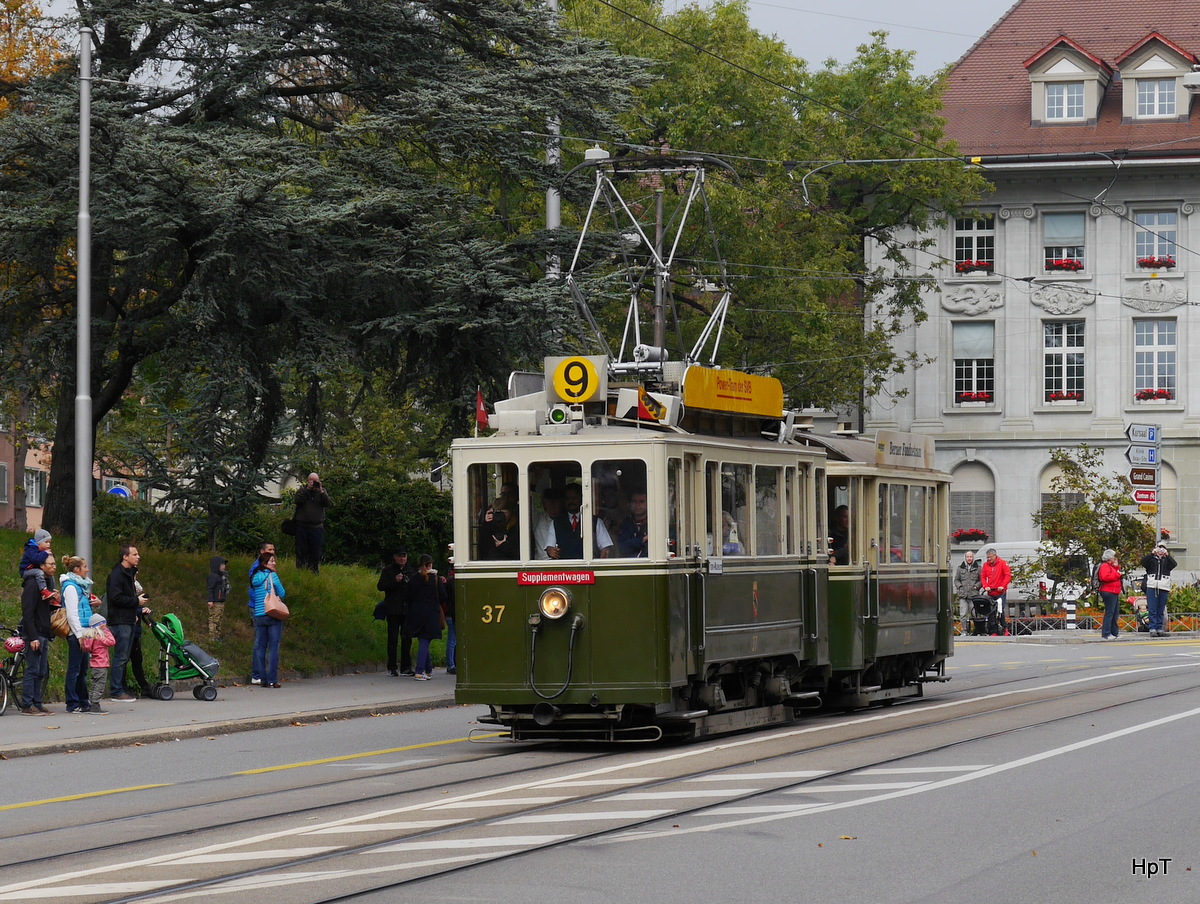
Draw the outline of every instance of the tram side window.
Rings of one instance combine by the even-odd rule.
[[[680,527],[684,522],[682,507],[682,494],[683,470],[681,460],[673,458],[668,460],[667,477],[667,555],[672,558],[679,554],[680,548],[686,548],[688,538],[681,535]]]
[[[784,486],[784,504],[785,546],[783,552],[787,554],[795,554],[797,550],[795,528],[794,499],[798,498],[803,502],[805,497],[802,493],[797,497],[795,490],[797,478],[797,469],[789,467],[785,469]],[[804,510],[801,510],[801,524],[805,523]]]
[[[778,555],[782,552],[780,523],[783,505],[780,495],[780,468],[758,466],[755,470],[755,482],[754,480],[756,521],[755,548],[758,555],[765,556]]]
[[[721,474],[721,508],[722,556],[750,555],[749,508],[752,496],[751,468],[747,465],[723,463]]]
[[[612,545],[608,557],[643,558],[651,556],[650,521],[646,462],[639,460],[609,460],[595,462],[592,467],[592,487],[597,517],[596,531],[598,538],[595,545],[602,550],[601,524]],[[661,557],[661,543],[653,547],[655,553]]]
[[[908,511],[909,521],[909,562],[918,563],[927,561],[925,556],[924,539],[926,535],[926,519],[927,515],[926,500],[926,491],[924,487],[916,486],[910,486]]]
[[[825,562],[829,536],[827,517],[827,510],[824,500],[826,496],[826,473],[824,468],[816,468],[813,489],[815,493],[815,549],[811,548],[805,550],[806,554],[816,555],[819,561]]]
[[[906,562],[905,549],[905,539],[907,487],[900,485],[890,485],[888,494],[889,502],[888,508],[889,526],[889,551],[888,562]]]
[[[578,524],[579,509],[578,503],[581,499],[582,469],[578,462],[570,461],[534,462],[528,469],[529,488],[533,497],[530,523],[531,537],[531,557],[540,560],[555,558],[582,558],[582,544],[569,535],[572,531],[572,520],[566,507],[569,494]],[[559,532],[563,535],[563,543],[557,541]],[[569,484],[574,487],[568,495]],[[583,528],[577,528],[580,536]]]
[[[468,470],[469,511],[472,519],[470,530],[470,556],[472,560],[498,560],[519,558],[520,552],[519,513],[519,495],[516,466],[510,463],[472,464]]]

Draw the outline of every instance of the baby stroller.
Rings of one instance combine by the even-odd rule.
[[[1004,631],[1003,623],[997,609],[996,600],[989,596],[981,595],[972,598],[972,612],[970,634],[974,636],[989,635],[1002,635]]]
[[[143,620],[160,645],[158,682],[152,690],[152,696],[159,700],[171,700],[175,694],[170,682],[200,677],[203,682],[193,688],[193,695],[196,699],[210,702],[216,699],[218,692],[213,680],[219,669],[219,662],[195,644],[185,641],[182,625],[176,614],[166,614],[160,622],[142,614]]]

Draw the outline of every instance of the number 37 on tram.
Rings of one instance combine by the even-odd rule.
[[[953,617],[948,564],[948,475],[933,469],[930,438],[882,431],[872,439],[819,435],[783,410],[782,388],[774,379],[693,365],[667,370],[652,392],[640,384],[607,384],[604,358],[548,359],[543,386],[498,403],[491,435],[455,441],[453,452],[459,702],[488,706],[481,722],[502,727],[512,739],[655,740],[665,735],[691,737],[786,721],[820,706],[857,707],[921,695],[925,682],[945,680],[945,660],[952,652]]]

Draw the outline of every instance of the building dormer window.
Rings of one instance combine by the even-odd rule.
[[[1056,83],[1046,84],[1046,121],[1081,121],[1084,117],[1084,86],[1082,81],[1078,82]]]
[[[1145,37],[1118,58],[1116,64],[1120,69],[1124,90],[1122,105],[1122,118],[1127,121],[1163,119],[1175,119],[1187,115],[1191,96],[1184,86],[1184,77],[1190,74],[1197,57],[1162,34],[1154,32]]]
[[[1137,118],[1174,117],[1176,109],[1176,79],[1156,79],[1152,80],[1138,79],[1137,83]]]
[[[1029,74],[1031,89],[1031,121],[1052,125],[1067,124],[1083,124],[1096,121],[1106,91],[1114,73],[1113,68],[1102,59],[1065,36],[1061,36],[1025,61],[1024,65]]]

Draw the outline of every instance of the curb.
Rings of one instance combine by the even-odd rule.
[[[339,720],[453,707],[458,705],[452,696],[415,701],[369,704],[238,719],[182,726],[154,728],[70,740],[0,746],[0,760],[48,754],[114,748],[138,744],[155,743],[237,733],[304,723]]]

